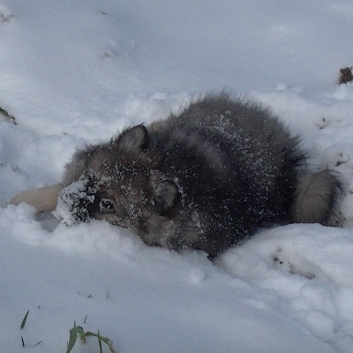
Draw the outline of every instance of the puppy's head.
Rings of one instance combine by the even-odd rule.
[[[64,219],[68,219],[62,215],[67,211],[75,221],[87,221],[91,219],[102,219],[116,225],[128,228],[143,230],[150,217],[154,219],[158,216],[165,217],[173,208],[179,198],[179,191],[176,183],[156,168],[158,157],[148,152],[149,135],[144,125],[139,125],[122,132],[119,136],[108,143],[90,147],[83,151],[78,152],[67,166],[64,181],[65,186],[59,196],[58,209]]]

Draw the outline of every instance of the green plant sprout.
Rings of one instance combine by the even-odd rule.
[[[21,324],[20,328],[23,329],[26,323],[29,312],[29,310],[28,310],[23,319]]]
[[[99,331],[98,330],[98,334],[93,333],[89,331],[85,332],[81,326],[76,326],[74,323],[74,327],[69,331],[70,335],[67,349],[66,353],[70,353],[74,346],[76,342],[78,337],[84,343],[85,343],[86,337],[91,336],[97,337],[100,350],[100,353],[102,353],[102,342],[108,345],[109,349],[111,353],[116,353],[113,347],[113,343],[108,337],[104,337],[100,335]]]
[[[28,310],[23,319],[21,324],[20,329],[23,329],[26,323],[28,316],[30,310]],[[26,346],[24,340],[23,336],[21,336],[21,337],[22,346],[24,347]],[[37,346],[44,340],[40,340],[40,341],[33,345],[33,347]]]

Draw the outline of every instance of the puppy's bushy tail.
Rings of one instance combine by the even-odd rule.
[[[338,207],[339,206],[339,202],[343,194],[343,189],[342,184],[338,176],[333,172],[329,170],[324,170],[314,173],[307,171],[304,172],[299,175],[297,186],[293,202],[290,209],[290,213],[291,221],[295,223],[320,223],[324,225],[335,226],[340,226],[342,222]]]

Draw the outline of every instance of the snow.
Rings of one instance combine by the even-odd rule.
[[[111,0],[37,1],[0,0],[0,107],[16,119],[17,126],[4,116],[0,121],[0,299],[0,350],[4,352],[66,352],[70,330],[75,322],[83,328],[110,338],[117,352],[247,352],[332,352],[349,353],[353,346],[353,229],[353,84],[338,85],[339,68],[353,66],[352,35],[353,5],[351,1],[337,0],[288,1],[274,0],[264,2],[259,0],[214,2],[206,0],[152,1],[132,0],[125,2]],[[181,108],[195,93],[223,89],[248,99],[258,100],[271,107],[294,132],[301,134],[303,147],[312,151],[310,162],[313,169],[329,167],[341,173],[346,189],[342,212],[346,220],[343,228],[329,228],[318,225],[290,225],[261,231],[246,243],[225,253],[213,265],[203,253],[176,252],[149,247],[129,232],[99,221],[67,227],[48,214],[37,218],[32,207],[25,205],[6,205],[19,191],[57,183],[76,148],[107,140],[125,127],[143,122],[147,124]],[[72,352],[98,352],[96,338],[90,337],[85,344],[77,342]],[[25,328],[19,328],[28,309],[29,313]],[[21,335],[26,346],[22,348]]]

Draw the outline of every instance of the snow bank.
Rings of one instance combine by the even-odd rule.
[[[17,125],[6,119],[0,119],[0,298],[0,332],[1,350],[9,352],[23,352],[21,336],[30,352],[65,352],[69,329],[76,323],[110,338],[118,352],[321,352],[351,352],[353,344],[353,285],[351,275],[353,252],[353,235],[351,227],[353,219],[353,84],[337,86],[339,68],[353,65],[353,52],[350,35],[353,16],[353,4],[344,1],[314,0],[310,2],[250,1],[239,3],[229,0],[218,3],[211,1],[148,2],[140,0],[126,2],[86,0],[67,1],[41,0],[26,2],[19,0],[0,0],[0,107],[14,117]],[[241,247],[230,250],[213,264],[201,253],[177,253],[145,246],[141,241],[129,233],[103,222],[94,222],[67,227],[48,215],[37,218],[29,205],[6,205],[18,191],[57,183],[74,150],[87,144],[105,141],[127,126],[159,119],[186,104],[194,94],[222,88],[269,105],[294,132],[302,134],[302,146],[312,152],[310,162],[313,169],[329,167],[341,173],[346,191],[342,212],[346,220],[344,229],[335,229],[314,225],[292,225],[263,231]],[[96,340],[91,337],[85,345],[78,343],[73,352],[97,352]],[[28,308],[30,312],[25,328],[21,331],[19,327]]]

